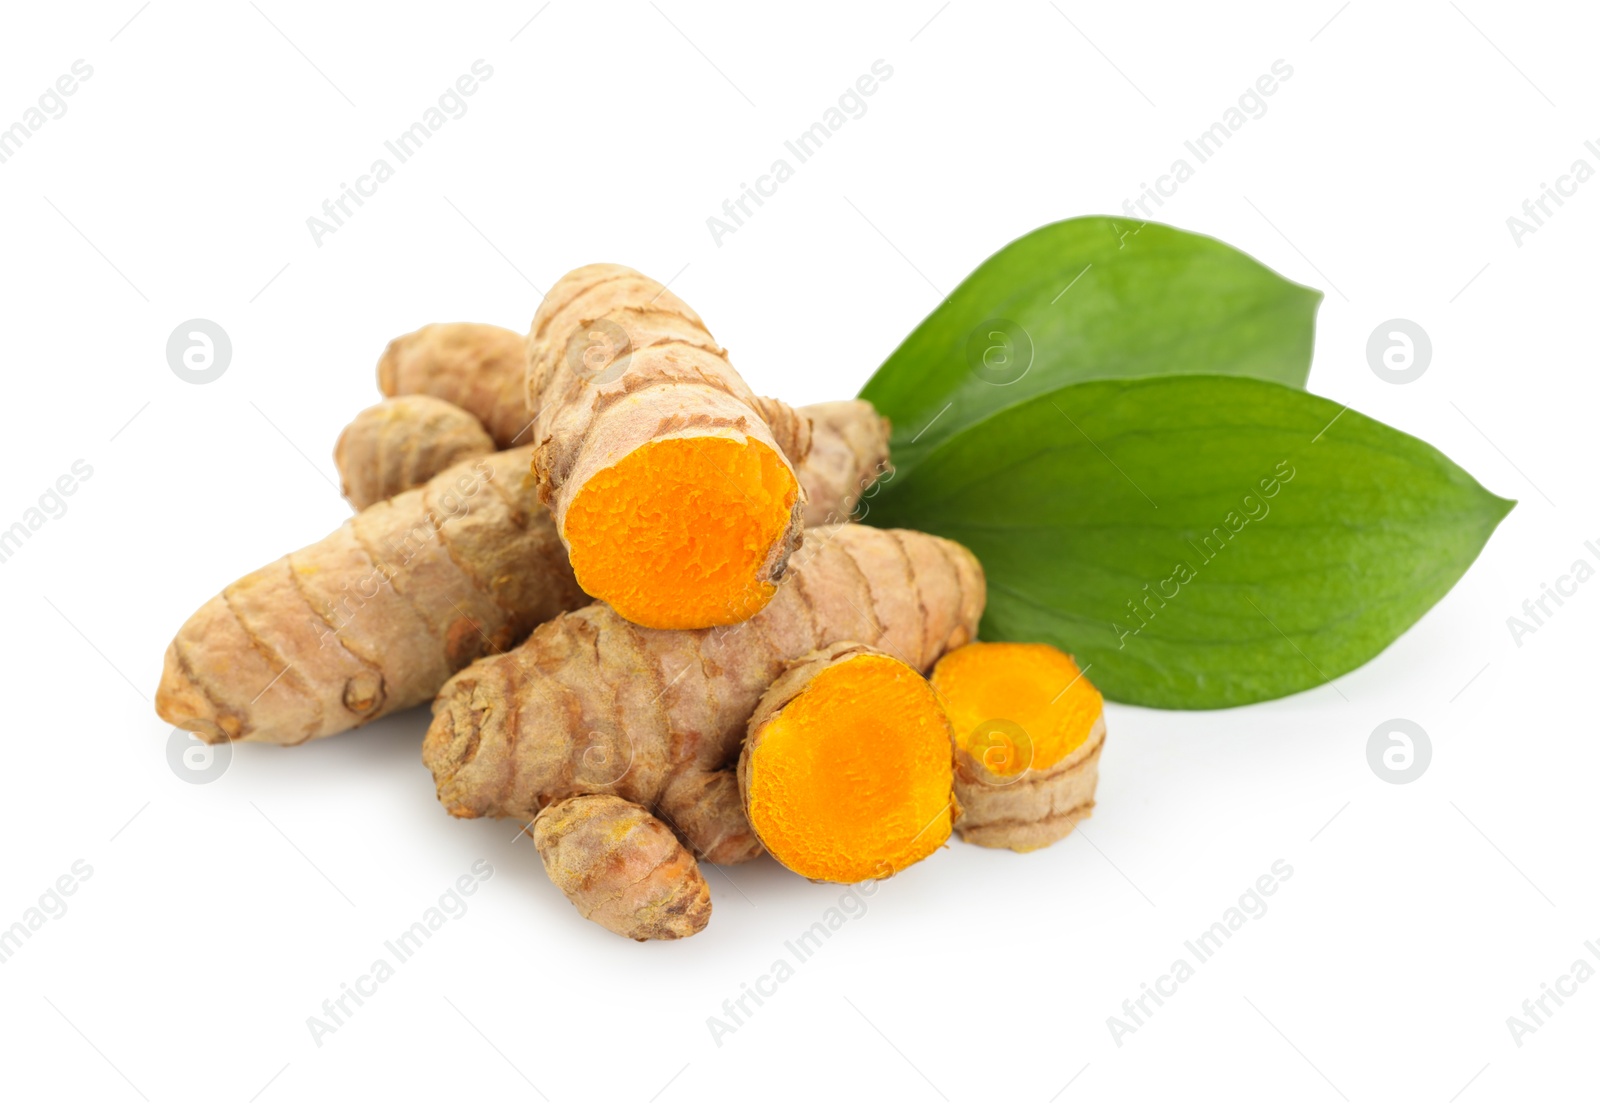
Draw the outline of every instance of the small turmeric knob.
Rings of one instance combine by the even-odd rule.
[[[709,890],[694,858],[665,824],[639,805],[611,795],[579,795],[547,806],[535,819],[532,835],[549,876],[583,915],[614,932],[639,941],[683,938],[701,931],[709,921],[711,909]]]
[[[1070,656],[1048,645],[1023,643],[971,643],[944,656],[933,669],[932,682],[953,722],[957,749],[956,792],[965,812],[956,829],[965,842],[1018,851],[1036,850],[1062,838],[1093,811],[1100,753],[1105,735],[1102,697]]]
[[[388,399],[359,413],[341,434],[334,449],[344,495],[358,510],[428,482],[436,475],[462,461],[495,452],[495,444],[476,417],[451,403],[424,395],[411,395]]]

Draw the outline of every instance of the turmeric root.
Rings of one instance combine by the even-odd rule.
[[[935,666],[931,681],[953,723],[957,748],[955,791],[965,813],[955,827],[964,841],[984,846],[1030,852],[1067,836],[1078,822],[1092,814],[1105,728],[1102,697],[1069,656],[1046,644],[974,643],[948,653]]]
[[[480,424],[466,412],[431,397],[402,395],[363,411],[342,433],[334,454],[348,497],[358,508],[417,486],[467,455],[489,440],[481,427],[476,436],[461,423]],[[888,470],[889,424],[868,401],[857,399],[814,404],[794,410],[809,428],[810,449],[797,471],[807,499],[805,525],[818,526],[850,520],[863,492]],[[446,378],[448,373],[442,368],[428,374],[430,378]]]
[[[683,938],[701,931],[709,921],[711,909],[709,890],[695,860],[666,825],[637,804],[610,795],[579,795],[548,805],[534,821],[532,835],[550,878],[586,917],[614,932],[638,940]]]
[[[460,461],[495,452],[495,443],[476,417],[451,403],[425,395],[409,395],[388,399],[361,412],[341,433],[334,450],[344,495],[358,510],[423,483]]]
[[[155,707],[163,718],[209,741],[248,740],[293,744],[343,731],[429,699],[450,675],[484,654],[506,650],[537,624],[588,601],[576,585],[547,513],[537,501],[527,469],[531,447],[462,462],[419,488],[366,508],[329,536],[239,580],[203,605],[182,627],[168,649]]]
[[[951,724],[931,687],[920,673],[899,660],[859,644],[845,642],[813,652],[795,662],[765,693],[751,719],[737,770],[747,815],[760,844],[781,864],[814,881],[850,883],[891,875],[928,856],[948,840],[954,812]]]
[[[483,423],[499,449],[531,443],[524,395],[525,361],[524,338],[510,329],[480,323],[434,323],[390,341],[377,365],[379,387],[384,396],[429,395],[462,408]]]
[[[857,399],[807,405],[797,411],[811,422],[810,449],[798,470],[807,500],[804,522],[808,528],[859,519],[855,511],[864,492],[889,470],[889,420],[880,416],[869,401]]]
[[[550,507],[581,587],[634,623],[658,629],[693,629],[737,623],[757,612],[770,600],[802,533],[805,495],[795,469],[809,449],[807,422],[784,404],[754,396],[695,313],[667,288],[622,265],[592,265],[572,271],[554,285],[537,310],[528,339],[528,410],[534,419],[535,465],[542,500]]]
[[[590,602],[573,577],[548,511],[539,503],[529,469],[532,445],[457,464],[418,489],[397,493],[387,484],[395,468],[364,491],[395,496],[368,507],[334,534],[230,585],[188,620],[169,647],[156,703],[160,716],[213,742],[232,739],[291,744],[344,731],[430,698],[450,675],[477,657],[515,646],[541,621]],[[867,486],[876,475],[881,440],[867,431],[882,424],[869,404],[829,404],[839,437],[864,441],[855,487]],[[434,422],[416,416],[415,404],[395,399],[387,430],[419,459],[438,454],[438,449],[406,440],[408,431],[425,432]],[[349,473],[376,465],[373,433],[346,432],[341,469]],[[827,494],[855,492],[829,475]],[[809,464],[801,466],[802,478],[811,481]]]
[[[947,540],[918,533],[847,525],[808,532],[792,574],[763,611],[739,626],[696,630],[651,630],[630,623],[603,603],[562,615],[536,629],[527,642],[509,653],[480,660],[451,679],[438,694],[422,758],[433,774],[441,802],[452,815],[531,818],[550,805],[584,794],[609,794],[633,803],[671,826],[701,861],[734,862],[760,853],[746,818],[734,766],[752,712],[787,662],[836,641],[862,641],[923,672],[942,654],[973,639],[985,596],[981,568],[969,551]],[[870,874],[907,855],[902,840],[890,837],[886,853],[859,856]]]

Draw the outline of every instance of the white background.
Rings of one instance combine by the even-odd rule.
[[[0,127],[14,122],[80,57],[94,75],[0,171],[0,278],[7,411],[0,522],[9,526],[78,458],[94,474],[0,572],[6,715],[0,927],[9,926],[80,858],[94,873],[0,971],[0,1092],[22,1099],[265,1101],[397,1098],[675,1101],[759,1097],[921,1100],[1549,1100],[1592,1096],[1600,981],[1587,983],[1518,1047],[1505,1022],[1599,940],[1594,683],[1600,582],[1587,584],[1519,647],[1505,621],[1600,540],[1593,481],[1595,250],[1600,181],[1591,181],[1519,247],[1505,221],[1598,140],[1594,9],[1575,4],[1054,4],[752,5],[520,3],[432,6],[122,0],[100,5],[9,5],[0,25]],[[388,338],[432,320],[479,319],[523,329],[549,283],[586,261],[623,261],[665,280],[702,314],[756,389],[802,402],[847,396],[964,274],[1012,237],[1064,216],[1117,212],[1281,57],[1294,76],[1158,216],[1227,241],[1325,292],[1310,388],[1432,442],[1516,507],[1457,589],[1386,653],[1333,685],[1244,710],[1171,714],[1112,705],[1098,811],[1082,833],[1029,857],[954,845],[890,883],[719,1047],[706,1024],[841,895],[764,862],[711,875],[715,917],[689,942],[637,946],[578,919],[512,823],[451,821],[417,755],[425,710],[296,750],[242,745],[219,782],[191,786],[167,766],[167,727],[149,707],[166,641],[191,610],[233,578],[327,533],[344,518],[329,453],[342,423],[376,398],[372,366]],[[480,57],[494,74],[446,127],[336,233],[315,245],[305,223]],[[705,222],[881,58],[894,77],[745,227],[715,246]],[[319,1048],[306,1023],[479,858],[496,872],[447,926]],[[1295,872],[1254,920],[1119,1047],[1106,1024],[1279,858]],[[1435,360],[1420,381],[1395,387],[1367,367],[1367,335],[1396,316],[1430,332]],[[1367,737],[1389,718],[1410,718],[1430,734],[1434,760],[1418,782],[1390,785],[1367,766]],[[234,360],[221,380],[195,387],[168,370],[168,333],[199,316],[231,334]]]

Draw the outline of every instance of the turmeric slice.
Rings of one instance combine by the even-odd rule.
[[[954,813],[951,724],[923,675],[898,660],[856,643],[843,643],[803,656],[767,691],[751,720],[738,768],[747,817],[762,846],[781,864],[814,881],[850,883],[892,875],[939,849],[949,837]]]
[[[951,719],[957,749],[955,791],[965,813],[955,828],[963,840],[982,846],[1028,851],[1049,845],[1069,834],[1078,821],[1091,816],[1105,731],[1102,696],[1068,655],[1043,643],[973,643],[943,656],[930,678]]]
[[[592,265],[572,271],[553,286],[537,310],[528,339],[527,405],[537,446],[532,463],[581,587],[636,624],[663,629],[691,629],[736,623],[758,612],[771,600],[802,531],[806,495],[796,469],[809,452],[809,422],[781,402],[755,397],[694,311],[663,286],[622,265]]]

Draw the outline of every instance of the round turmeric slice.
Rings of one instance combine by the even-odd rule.
[[[978,642],[953,650],[936,663],[930,680],[952,721],[957,751],[955,791],[965,814],[955,829],[966,842],[1026,852],[1056,842],[1093,811],[1100,751],[1104,740],[1103,698],[1069,655],[1045,644]]]
[[[889,876],[928,856],[947,841],[957,809],[952,792],[953,773],[950,723],[928,683],[914,668],[859,644],[843,643],[803,656],[771,685],[752,718],[738,767],[746,814],[761,844],[784,866],[814,881],[850,883]]]

